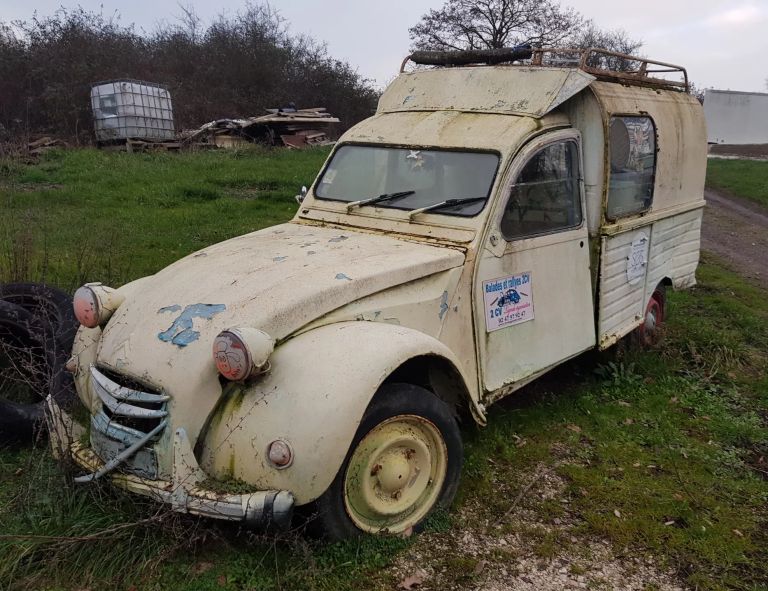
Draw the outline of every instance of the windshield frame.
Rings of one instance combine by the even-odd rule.
[[[449,208],[429,212],[430,215],[437,215],[470,219],[478,216],[483,213],[492,197],[501,168],[504,156],[498,149],[469,148],[458,146],[451,147],[407,144],[389,143],[377,143],[354,141],[345,141],[345,142],[337,144],[312,185],[312,197],[320,202],[339,203],[345,206],[354,202],[341,199],[318,196],[317,188],[326,173],[338,151],[345,146],[357,146],[369,148],[387,148],[403,150],[412,150],[477,154],[490,154],[497,157],[496,165],[490,180],[487,195],[468,195],[464,197],[483,197],[482,206],[473,214],[451,213]],[[369,207],[391,209],[408,212],[413,211],[418,208],[402,207],[397,199],[392,201],[385,201],[369,205],[363,204],[357,209],[347,213],[352,214],[362,208]],[[360,196],[357,199],[363,199],[374,195]]]

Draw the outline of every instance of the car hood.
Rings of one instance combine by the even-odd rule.
[[[288,223],[248,234],[204,249],[186,257],[150,277],[125,288],[126,299],[114,314],[102,334],[98,355],[98,363],[173,392],[189,381],[196,367],[215,378],[211,347],[214,337],[222,330],[237,326],[249,326],[263,330],[278,341],[325,314],[365,296],[461,265],[465,255],[456,249],[413,242],[391,237],[294,223]]]

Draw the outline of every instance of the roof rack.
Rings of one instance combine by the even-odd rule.
[[[529,46],[483,50],[451,51],[417,51],[406,57],[401,66],[401,73],[404,72],[406,64],[410,61],[420,65],[446,66],[468,65],[481,66],[529,60],[529,65],[544,67],[566,67],[577,68],[594,76],[600,80],[690,92],[690,85],[686,69],[676,65],[598,48],[533,48]],[[656,76],[658,74],[679,74],[683,80],[670,80]]]

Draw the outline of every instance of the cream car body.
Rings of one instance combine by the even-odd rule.
[[[401,74],[382,95],[377,113],[349,130],[336,146],[393,146],[418,151],[448,149],[497,155],[498,164],[485,204],[475,216],[461,216],[438,210],[417,214],[385,204],[350,206],[348,201],[320,198],[316,180],[291,222],[210,246],[155,274],[117,290],[123,301],[104,326],[79,331],[74,352],[78,394],[95,417],[104,406],[93,371],[164,396],[165,428],[126,461],[129,469],[109,475],[121,486],[162,499],[180,510],[233,519],[262,520],[281,503],[285,510],[314,501],[328,489],[343,463],[364,413],[383,383],[413,379],[456,408],[464,406],[479,423],[484,423],[486,405],[512,392],[554,366],[592,347],[607,347],[645,322],[647,305],[659,285],[691,286],[698,260],[706,147],[702,110],[691,95],[665,86],[624,85],[594,77],[582,68],[490,66],[425,70]],[[577,197],[570,222],[552,230],[513,237],[506,226],[526,223],[521,208],[510,217],[511,200],[530,161],[552,145],[568,145]],[[611,215],[612,124],[619,117],[630,132],[652,121],[655,160],[651,179],[652,199],[639,210]],[[220,331],[237,326],[254,327],[276,342],[267,371],[245,382],[224,383],[211,356],[211,342]],[[54,407],[56,443],[67,446],[81,465],[96,473],[107,461],[93,437],[86,443],[72,434],[77,428],[60,409]],[[279,439],[291,447],[291,465],[277,467],[267,457],[268,446]],[[210,480],[245,482],[253,494],[211,492]],[[114,434],[113,458],[137,440]],[[636,177],[624,172],[622,188]],[[534,223],[551,223],[545,212]],[[369,196],[380,192],[372,178]],[[283,494],[265,499],[264,490]]]

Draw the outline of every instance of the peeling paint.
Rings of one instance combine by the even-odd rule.
[[[176,318],[168,329],[158,334],[158,338],[162,341],[169,342],[180,347],[184,347],[197,340],[201,334],[197,331],[193,330],[195,318],[200,318],[205,320],[209,320],[215,315],[227,309],[224,304],[193,304],[185,307],[182,313]],[[159,309],[157,313],[172,312],[176,312],[181,309],[181,305],[174,305]]]
[[[447,301],[448,301],[448,292],[444,291],[442,295],[440,305],[439,318],[442,320],[449,308]]]

